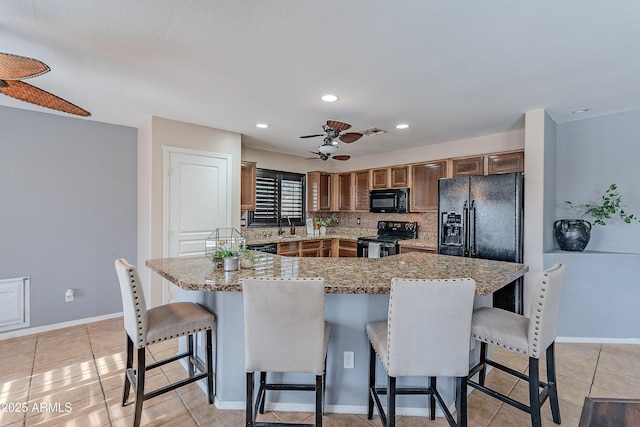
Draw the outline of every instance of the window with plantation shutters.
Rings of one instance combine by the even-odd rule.
[[[249,213],[249,226],[288,226],[290,220],[292,225],[304,225],[304,213],[305,175],[301,174],[261,169],[256,169],[256,210]]]

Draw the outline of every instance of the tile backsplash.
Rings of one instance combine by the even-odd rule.
[[[435,245],[437,242],[437,213],[384,214],[364,212],[307,212],[307,216],[312,218],[319,217],[325,218],[335,214],[338,219],[338,223],[332,223],[328,228],[328,234],[346,234],[355,237],[372,235],[376,233],[378,221],[382,220],[395,221],[413,221],[418,223],[418,238],[426,241]],[[262,237],[266,235],[277,235],[278,231],[278,227],[241,227],[242,234],[249,238]],[[297,226],[295,235],[306,236],[306,227],[302,226]],[[290,235],[289,227],[283,227],[285,234]],[[358,225],[358,217],[361,221]],[[246,213],[242,216],[246,218]]]

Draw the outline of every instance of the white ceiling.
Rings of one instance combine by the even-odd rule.
[[[242,133],[244,143],[257,148],[306,156],[322,139],[299,139],[300,135],[319,133],[327,118],[352,123],[354,132],[374,127],[388,131],[385,135],[366,137],[351,145],[341,144],[340,153],[358,156],[496,133],[523,127],[523,113],[544,107],[557,122],[561,122],[640,108],[640,3],[636,0],[538,0],[534,1],[420,0],[250,0],[194,0],[190,1],[124,0],[93,1],[79,0],[1,0],[0,5],[0,51],[37,58],[51,67],[51,72],[27,81],[91,111],[90,120],[136,127],[151,115]],[[0,96],[0,105],[60,114],[49,110]],[[318,98],[328,92],[340,96],[338,103],[326,104]],[[412,126],[401,132],[394,127],[402,121]],[[254,127],[260,121],[271,125],[265,130]],[[586,114],[572,114],[577,108],[590,108]]]

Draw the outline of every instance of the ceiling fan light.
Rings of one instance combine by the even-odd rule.
[[[320,146],[319,145],[318,150],[319,152],[327,155],[331,155],[337,151],[337,146],[332,144],[324,144]]]

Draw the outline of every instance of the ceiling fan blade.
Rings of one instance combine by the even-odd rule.
[[[350,156],[348,155],[334,155],[332,158],[336,160],[345,161],[350,159]]]
[[[51,70],[47,65],[40,61],[35,59],[6,53],[0,53],[0,79],[5,80],[17,80],[29,78],[41,75]]]
[[[0,93],[7,95],[16,99],[44,107],[68,113],[86,117],[91,116],[91,113],[55,95],[29,84],[15,80],[6,80],[4,85],[0,85]]]
[[[351,128],[351,125],[349,124],[338,121],[332,120],[328,120],[326,123],[329,128],[338,130],[343,131],[347,130]]]
[[[300,136],[300,138],[309,138],[321,136],[324,136],[324,134],[313,134],[315,135],[310,135]]]
[[[362,138],[363,134],[359,133],[347,133],[340,135],[339,139],[343,142],[347,143],[351,143],[356,141]]]

